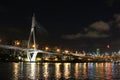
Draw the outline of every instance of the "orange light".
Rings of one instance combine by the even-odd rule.
[[[43,60],[40,58],[35,59],[38,61],[39,61]]]
[[[15,45],[18,45],[16,46],[20,45],[20,41],[16,40],[18,41],[15,41]]]
[[[67,55],[69,51],[67,50],[65,50],[65,52]]]
[[[58,52],[60,52],[60,49],[55,50]]]
[[[45,47],[46,52],[49,48],[47,47]]]
[[[32,47],[35,48],[35,44],[33,44]]]

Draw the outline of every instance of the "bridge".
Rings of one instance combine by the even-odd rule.
[[[107,57],[95,56],[87,56],[79,54],[73,53],[72,52],[65,54],[67,53],[61,53],[49,52],[42,50],[38,49],[34,50],[34,48],[31,48],[27,49],[29,48],[24,48],[16,46],[6,45],[0,45],[0,48],[7,49],[11,49],[16,51],[18,51],[16,50],[21,51],[25,53],[24,55],[27,55],[27,62],[28,61],[32,61],[30,62],[37,61],[36,56],[37,58],[37,54],[41,54],[39,56],[44,60],[45,59],[49,59],[49,58],[53,60],[55,56],[56,57],[60,58],[61,59],[57,61],[62,61],[60,60],[64,61],[69,60],[71,61],[71,60],[86,61],[96,61],[101,60],[105,61],[106,60],[110,60],[110,57],[105,56]],[[30,55],[32,57],[28,58]],[[29,56],[28,56],[28,52],[29,52]],[[66,59],[64,59],[65,56]],[[112,58],[111,59],[112,61]]]
[[[31,48],[24,48],[16,46],[8,45],[0,45],[0,48],[7,49],[17,50],[16,51],[18,50],[23,52],[26,53],[28,61],[36,61],[37,54],[42,54],[52,56],[61,56],[61,57],[65,56],[70,57],[68,56],[79,58],[84,58],[84,56],[79,55],[81,54],[69,53],[65,54],[67,53],[60,53],[52,52],[48,52],[43,50]]]
[[[49,55],[63,56],[70,56],[79,57],[83,57],[78,54],[71,53],[67,54],[53,53],[42,50],[37,49],[36,44],[35,31],[35,23],[36,25],[35,16],[33,13],[32,22],[31,29],[28,41],[27,48],[24,48],[10,45],[0,45],[0,48],[11,49],[23,51],[27,54],[27,57],[28,61],[36,61],[36,58],[38,53],[43,53]],[[33,40],[34,46],[34,48],[31,48],[30,45]]]

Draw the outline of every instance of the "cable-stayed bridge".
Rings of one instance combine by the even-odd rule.
[[[66,56],[79,57],[84,57],[78,54],[72,53],[67,54],[65,53],[61,53],[49,52],[42,50],[38,49],[34,50],[33,48],[29,48],[28,50],[28,48],[24,48],[15,46],[7,45],[0,45],[0,48],[6,49],[19,50],[26,53],[27,57],[29,52],[29,56],[32,54],[34,55],[31,56],[31,60],[29,60],[29,59],[28,57],[28,61],[32,61],[36,61],[36,58],[38,53],[41,54],[49,55],[56,56],[62,56],[60,57]],[[34,56],[35,53],[37,55]],[[33,57],[33,58],[32,59],[32,57]]]
[[[77,55],[73,53],[66,54],[54,53],[48,52],[43,50],[37,49],[36,44],[35,32],[35,28],[36,24],[35,26],[36,23],[35,16],[33,13],[32,22],[31,29],[28,41],[27,48],[17,47],[18,46],[4,45],[0,45],[0,48],[9,49],[17,50],[24,51],[27,55],[28,61],[36,61],[36,58],[38,53],[42,53],[50,55],[65,56],[63,55],[68,56],[73,56],[80,57],[80,55]],[[30,46],[31,42],[35,45],[34,46],[32,49]],[[33,41],[34,42],[32,42],[32,41]],[[31,54],[32,54],[32,55],[31,56]]]

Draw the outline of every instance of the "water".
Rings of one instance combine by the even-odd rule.
[[[120,80],[120,64],[118,63],[34,63],[24,62],[14,63],[16,62],[8,63],[2,63],[1,61],[0,66],[0,80]]]

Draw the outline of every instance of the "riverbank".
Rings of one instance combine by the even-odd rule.
[[[101,62],[99,63],[104,62],[113,62],[109,60],[108,61],[102,60],[73,60],[59,61],[49,61],[45,60],[37,61],[29,61],[15,60],[9,60],[11,61],[7,60],[0,60],[0,62],[26,62],[35,63],[40,62],[47,63],[45,62],[50,63],[86,63],[84,62],[88,63],[89,62],[97,63]]]

